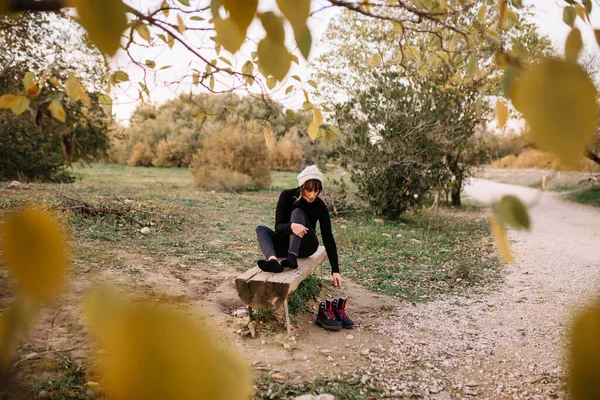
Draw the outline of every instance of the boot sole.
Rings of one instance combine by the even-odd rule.
[[[318,326],[326,330],[335,331],[341,330],[342,328],[341,326],[333,327],[328,326],[324,325],[321,321],[317,321],[316,324]]]
[[[342,326],[344,330],[345,329],[353,329],[354,327],[354,325],[350,325],[352,326]]]

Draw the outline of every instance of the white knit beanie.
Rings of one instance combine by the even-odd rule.
[[[306,167],[297,177],[298,181],[298,187],[302,186],[305,182],[309,180],[314,179],[319,180],[323,185],[323,175],[315,165],[314,165]]]

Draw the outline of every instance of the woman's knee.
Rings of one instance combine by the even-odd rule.
[[[298,208],[297,208],[292,211],[291,216],[291,222],[298,222],[303,223],[305,222],[307,217],[305,213],[302,209]]]
[[[265,226],[257,226],[255,230],[257,236],[262,235],[260,234],[266,233],[268,232],[269,228]]]

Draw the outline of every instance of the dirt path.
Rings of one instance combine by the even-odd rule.
[[[497,399],[532,399],[563,398],[565,341],[573,312],[578,310],[598,292],[600,282],[600,210],[561,201],[556,196],[531,189],[477,180],[465,189],[469,197],[487,203],[503,194],[512,193],[531,205],[532,229],[530,233],[511,231],[509,236],[516,263],[506,266],[506,278],[497,290],[476,298],[454,297],[416,305],[402,305],[395,309],[396,320],[379,327],[378,331],[390,337],[392,341],[387,358],[397,362],[387,373],[387,385],[396,397],[413,396],[444,399],[467,397]]]

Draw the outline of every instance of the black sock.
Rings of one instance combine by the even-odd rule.
[[[258,266],[262,271],[269,272],[282,272],[283,268],[276,259],[272,259],[270,260],[258,260],[257,262]]]
[[[287,259],[283,260],[281,264],[283,267],[288,268],[294,269],[298,267],[297,261],[297,257],[296,255],[292,253],[288,253],[288,255]]]

